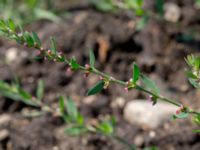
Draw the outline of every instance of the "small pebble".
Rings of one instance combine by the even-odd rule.
[[[173,22],[177,22],[180,18],[181,14],[181,10],[179,6],[173,3],[166,3],[164,6],[165,11],[164,16],[164,18],[168,21]]]
[[[7,125],[11,120],[11,116],[7,114],[3,114],[1,115],[0,116],[0,126]]]
[[[2,141],[8,138],[9,136],[9,131],[5,129],[1,130],[0,131],[0,141]]]

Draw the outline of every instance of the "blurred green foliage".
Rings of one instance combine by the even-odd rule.
[[[143,0],[124,0],[120,1],[114,0],[90,0],[91,4],[97,9],[101,11],[107,11],[114,12],[124,9],[124,10],[128,10],[132,11],[138,16],[142,16],[144,13],[144,11],[142,7],[143,5]]]
[[[30,23],[36,20],[42,19],[46,19],[52,21],[58,22],[60,20],[53,12],[53,1],[51,0],[40,0],[42,1],[36,0],[1,0],[0,3],[0,18],[8,19],[11,18],[23,25]]]

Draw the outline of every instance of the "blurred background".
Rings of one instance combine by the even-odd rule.
[[[93,48],[97,61],[96,67],[100,70],[109,74],[121,80],[127,81],[132,75],[132,62],[136,62],[139,66],[142,72],[149,76],[158,86],[164,96],[174,99],[199,111],[200,99],[199,101],[200,92],[192,87],[188,82],[185,73],[187,66],[184,59],[188,54],[194,54],[199,55],[200,45],[200,0],[194,0],[107,0],[45,0],[41,1],[37,0],[0,0],[0,17],[6,19],[11,18],[16,22],[20,24],[28,31],[35,31],[43,41],[45,47],[49,47],[49,37],[54,36],[57,42],[58,49],[64,53],[67,57],[75,56],[80,64],[84,64],[88,63],[89,50]],[[14,42],[1,38],[0,41],[0,80],[11,83],[18,77],[23,88],[31,93],[36,92],[37,82],[41,78],[45,84],[45,95],[44,102],[53,108],[57,108],[57,99],[59,95],[64,95],[72,97],[77,106],[88,122],[94,122],[104,116],[111,115],[115,116],[117,120],[117,125],[116,132],[133,144],[142,149],[146,147],[154,146],[158,149],[163,150],[200,150],[200,135],[191,131],[197,128],[190,119],[174,121],[171,117],[175,110],[173,106],[166,104],[155,108],[150,105],[145,94],[134,90],[126,94],[121,86],[117,85],[113,85],[99,94],[90,97],[86,97],[87,90],[98,81],[98,77],[91,75],[85,80],[82,72],[75,72],[71,75],[66,73],[67,65],[40,60],[38,61],[34,60],[35,54],[33,50],[18,45]],[[76,137],[70,137],[64,133],[64,123],[61,118],[49,115],[38,117],[26,118],[21,113],[25,111],[32,111],[33,108],[20,102],[16,102],[0,95],[0,150],[97,150],[122,150],[126,149],[123,145],[111,139],[94,134],[89,134]]]

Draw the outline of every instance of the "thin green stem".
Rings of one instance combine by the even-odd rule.
[[[182,105],[176,102],[174,101],[176,100],[172,100],[164,97],[160,95],[158,95],[150,91],[149,91],[141,86],[137,85],[136,86],[135,88],[146,93],[154,96],[158,98],[159,99],[174,105],[178,107],[179,107]]]
[[[93,67],[89,69],[84,66],[79,65],[78,69],[83,70],[81,71],[87,72],[98,75],[98,76],[102,76],[104,79],[110,83],[114,83],[119,84],[123,86],[127,86],[127,82],[126,82],[116,79],[108,74],[104,73]],[[153,96],[160,100],[161,100],[176,106],[178,107],[182,107],[182,104],[179,103],[172,99],[170,99],[166,98],[159,94],[153,92],[137,84],[132,86],[129,90],[131,89],[135,89],[143,92]],[[32,46],[32,48],[33,48],[41,50],[41,51],[44,56],[45,57],[49,58],[50,56],[50,60],[53,60],[57,62],[62,62],[70,66],[71,65],[69,60],[68,59],[64,57],[64,61],[57,61],[58,56],[59,58],[58,54],[54,54],[54,55],[48,53],[49,50],[44,48],[40,46],[37,43]],[[18,33],[13,31],[8,28],[7,31],[3,31],[9,38],[13,39],[14,36],[16,41],[21,41],[18,43],[25,45],[27,45],[25,37],[22,36],[24,36],[22,32],[22,34],[18,34]],[[200,115],[200,112],[197,112],[187,108],[188,109],[185,109],[188,113],[193,114]]]

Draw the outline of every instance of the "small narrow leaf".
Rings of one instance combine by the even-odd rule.
[[[106,0],[101,0],[101,2],[98,1],[100,0],[90,0],[91,2],[96,8],[97,9],[101,11],[107,12],[107,11],[111,12],[109,11],[114,12],[117,10],[112,1],[113,0],[108,0],[104,1]]]
[[[77,62],[75,58],[72,58],[70,61],[70,65],[73,70],[77,70],[80,66]]]
[[[57,50],[57,48],[56,44],[55,39],[51,37],[51,48],[52,54],[56,54]]]
[[[9,19],[8,22],[9,27],[14,33],[16,29],[16,26],[12,19]]]
[[[157,94],[161,93],[160,92],[158,88],[154,82],[149,78],[146,76],[142,74],[141,73],[141,78],[144,84],[144,86],[153,92]]]
[[[87,93],[87,96],[93,95],[100,92],[102,90],[104,86],[104,81],[102,80],[100,81],[94,86],[90,89],[89,90]]]
[[[23,99],[23,100],[30,101],[32,98],[32,96],[28,93],[22,89],[18,89],[18,91],[20,95]]]
[[[91,49],[90,51],[90,58],[89,56],[90,60],[90,66],[93,68],[95,64],[95,56],[93,51]]]
[[[35,106],[39,106],[33,101],[31,101],[32,97],[31,95],[22,89],[16,84],[14,84],[10,85],[5,82],[0,80],[0,94],[11,99],[16,101],[20,101],[28,105]]]
[[[198,79],[198,77],[190,71],[187,71],[186,74],[188,78],[197,79]]]
[[[5,21],[4,20],[0,20],[0,29],[2,30],[6,30],[7,27]]]
[[[106,122],[103,122],[99,125],[98,125],[97,129],[102,133],[106,135],[112,134],[114,131],[114,129],[112,125],[109,121],[104,121]]]
[[[195,88],[200,89],[200,85],[197,81],[197,80],[191,78],[187,79],[189,80],[190,84],[194,86]]]
[[[27,32],[25,32],[24,35],[26,42],[30,48],[31,47],[34,45],[34,41],[30,34]]]
[[[200,115],[194,115],[192,119],[195,124],[200,125]]]
[[[68,116],[74,121],[77,121],[78,113],[77,107],[76,106],[73,101],[69,96],[67,99],[67,104],[66,102]]]
[[[140,18],[136,23],[136,30],[139,31],[143,29],[147,24],[149,19],[149,16],[145,15],[142,15],[144,16]]]
[[[45,19],[50,20],[54,22],[58,22],[57,23],[62,21],[61,18],[60,18],[52,12],[47,10],[43,9],[36,8],[34,12],[37,19]]]
[[[164,0],[156,0],[156,6],[157,12],[158,12],[160,16],[162,16],[164,12]]]
[[[189,114],[186,112],[180,112],[182,113],[173,115],[173,119],[182,119],[187,118]]]
[[[140,71],[138,66],[134,63],[133,66],[133,76],[132,80],[133,78],[132,82],[135,84],[138,80],[140,75]]]
[[[39,80],[37,89],[36,94],[38,100],[41,101],[44,95],[44,82],[41,80]]]
[[[60,111],[64,116],[65,110],[65,100],[63,96],[60,96],[59,101],[59,107]]]
[[[200,130],[193,130],[194,133],[200,133]]]
[[[88,130],[88,129],[82,126],[76,126],[78,127],[75,126],[73,127],[69,127],[65,128],[65,132],[70,135],[73,136],[75,136],[86,133]]]
[[[76,120],[77,118],[77,122],[79,125],[83,125],[84,123],[84,118],[82,114],[78,113],[77,117]]]
[[[35,44],[36,43],[40,48],[42,44],[41,41],[38,36],[37,33],[33,32],[32,33]]]

